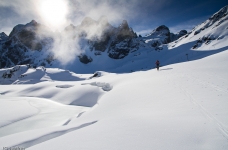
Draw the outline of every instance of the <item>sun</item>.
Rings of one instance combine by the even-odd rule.
[[[66,21],[67,16],[68,12],[67,2],[64,0],[42,0],[40,3],[39,9],[39,13],[40,13],[42,19],[49,25],[53,27],[58,28],[58,27],[63,25]]]

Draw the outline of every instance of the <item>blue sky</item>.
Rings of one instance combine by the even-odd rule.
[[[165,25],[169,27],[171,31],[175,33],[183,29],[190,31],[193,27],[204,21],[220,9],[228,4],[226,0],[158,0],[95,0],[25,0],[0,0],[0,31],[9,34],[13,27],[18,24],[25,24],[29,22],[33,19],[40,23],[50,27],[53,31],[57,30],[61,30],[66,26],[71,23],[75,25],[79,24],[85,16],[89,16],[95,19],[99,19],[99,17],[105,15],[113,26],[117,26],[121,23],[123,19],[127,20],[130,26],[139,34],[144,35],[151,32],[152,30],[160,25]],[[57,1],[59,1],[61,6],[59,9],[58,13],[51,14],[47,11],[41,12],[40,8],[45,1],[51,1],[50,9],[56,6]],[[59,14],[59,12],[64,12],[62,9],[66,3],[66,11],[64,15]],[[49,19],[46,17],[50,15]],[[60,20],[55,20],[56,18]]]
[[[176,32],[182,29],[186,29],[189,30],[207,19],[216,12],[220,9],[228,4],[227,0],[185,0],[179,1],[181,0],[170,0],[165,4],[161,5],[157,10],[151,10],[150,7],[154,4],[148,3],[143,5],[140,9],[145,10],[140,13],[140,15],[144,15],[146,19],[142,19],[144,20],[139,24],[136,24],[137,20],[135,20],[131,23],[136,25],[135,29],[139,31],[144,29],[143,28],[145,23],[145,27],[149,29],[152,28],[152,29],[159,25],[163,24],[171,28],[171,31]],[[151,14],[152,15],[156,18],[152,19],[149,19]]]

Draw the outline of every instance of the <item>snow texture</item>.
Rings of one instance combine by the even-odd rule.
[[[227,6],[206,21],[195,28],[188,34],[174,42],[162,46],[163,50],[142,49],[129,54],[125,59],[119,60],[106,59],[104,55],[98,55],[99,59],[92,59],[98,64],[86,64],[87,70],[82,67],[75,70],[94,72],[87,74],[77,74],[63,69],[38,67],[34,69],[26,65],[19,65],[12,68],[0,69],[0,147],[19,147],[34,150],[46,149],[51,150],[73,149],[86,150],[149,150],[153,149],[164,150],[228,150],[228,144],[228,63],[228,53]],[[158,57],[162,66],[158,72],[153,66]],[[108,68],[104,65],[99,67],[104,62],[108,64]]]

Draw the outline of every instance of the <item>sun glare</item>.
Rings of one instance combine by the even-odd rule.
[[[66,18],[68,11],[68,9],[66,1],[62,0],[42,0],[41,3],[39,10],[41,17],[46,23],[51,26],[57,28],[60,26],[61,26],[66,22]]]

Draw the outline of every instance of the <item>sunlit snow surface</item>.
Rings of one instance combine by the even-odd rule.
[[[221,19],[216,21],[209,19],[198,26],[187,35],[167,45],[161,45],[161,50],[156,51],[143,44],[143,48],[133,52],[121,60],[114,60],[103,55],[93,58],[93,63],[85,64],[74,62],[68,69],[76,71],[76,73],[67,70],[39,67],[35,69],[25,65],[11,68],[0,69],[0,147],[19,147],[34,150],[60,150],[64,149],[81,150],[228,150],[228,47],[227,43],[228,37],[228,15],[223,15]],[[156,58],[160,60],[162,66],[159,72],[153,68]],[[93,74],[77,74],[77,72],[86,73],[96,72]],[[153,40],[148,38],[148,43]]]
[[[128,149],[135,150],[159,149],[160,150],[171,149],[176,150],[191,149],[213,149],[226,150],[228,146],[228,87],[228,50],[199,60],[160,67],[160,72],[154,69],[146,71],[137,72],[126,74],[118,74],[103,72],[98,72],[96,77],[92,74],[81,75],[72,73],[67,71],[55,69],[46,69],[43,74],[42,78],[35,84],[21,84],[24,82],[18,80],[10,85],[0,85],[0,137],[0,146],[5,147],[10,147],[17,146],[35,150],[42,149],[85,149],[98,150],[103,149],[114,150],[119,149],[124,150]],[[35,72],[41,74],[39,69],[36,71],[26,71],[30,80],[34,77],[38,77]],[[102,87],[106,85],[111,88],[105,91]],[[71,81],[66,81],[62,79],[68,79]]]

